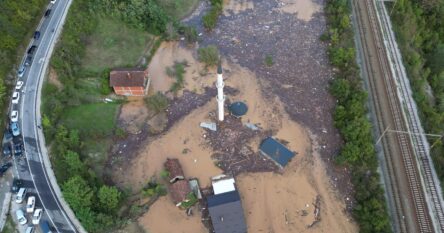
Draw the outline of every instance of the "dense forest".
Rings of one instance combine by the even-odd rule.
[[[380,178],[377,169],[378,165],[371,130],[371,125],[366,115],[368,110],[366,107],[367,99],[367,94],[363,89],[362,81],[359,72],[359,68],[356,63],[355,50],[353,38],[353,31],[350,20],[350,1],[346,0],[328,0],[326,8],[326,13],[328,21],[328,32],[320,38],[329,42],[328,54],[332,65],[338,68],[339,71],[332,82],[330,88],[331,93],[337,99],[337,103],[334,113],[334,121],[335,125],[339,130],[344,141],[340,154],[336,158],[337,163],[342,166],[347,166],[351,169],[352,177],[352,181],[355,190],[354,197],[356,203],[353,210],[354,217],[358,224],[362,233],[380,233],[391,232],[391,229],[383,190],[380,183]]]
[[[386,5],[391,13],[391,18],[393,23],[397,41],[403,57],[403,61],[409,77],[413,92],[413,96],[419,108],[421,120],[426,133],[444,135],[444,1],[440,0],[422,0],[418,1],[408,0],[399,0]],[[431,153],[437,173],[442,183],[444,180],[444,145],[442,139],[430,137],[429,141],[432,146]]]
[[[0,2],[0,64],[0,111],[3,111],[6,107],[7,99],[9,98],[8,83],[12,83],[12,81],[15,77],[16,68],[17,68],[28,41],[31,36],[30,30],[36,26],[40,17],[37,17],[42,13],[43,8],[47,6],[48,2],[47,0],[4,0]],[[1,121],[0,127],[3,128],[3,121]],[[3,114],[4,116],[8,114]]]

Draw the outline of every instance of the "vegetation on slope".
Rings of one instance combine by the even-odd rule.
[[[154,41],[154,34],[164,38],[167,24],[175,23],[154,0],[76,0],[72,4],[65,23],[63,34],[55,49],[50,65],[61,85],[55,85],[49,81],[45,83],[43,90],[42,123],[47,141],[51,146],[51,159],[56,176],[65,198],[72,208],[76,215],[88,232],[108,232],[124,224],[131,212],[121,207],[126,200],[124,194],[116,188],[108,186],[103,182],[103,168],[113,138],[122,135],[121,129],[116,128],[116,117],[121,102],[105,103],[101,101],[110,91],[108,84],[109,69],[118,66],[135,66],[143,55],[148,61],[161,40]],[[116,46],[122,48],[116,50]]]
[[[331,62],[339,71],[331,85],[331,94],[336,97],[337,103],[334,114],[334,121],[335,125],[340,131],[345,143],[342,148],[340,153],[337,157],[337,162],[342,165],[348,166],[351,170],[352,176],[352,180],[355,190],[354,196],[356,203],[353,210],[354,217],[358,223],[360,228],[360,232],[366,233],[391,232],[383,190],[381,187],[379,175],[377,171],[377,160],[371,133],[371,125],[366,116],[367,110],[366,106],[367,98],[367,94],[363,89],[358,67],[355,60],[355,51],[353,37],[353,32],[350,21],[350,8],[348,0],[328,0],[326,10],[328,20],[329,32],[321,38],[330,41],[328,52]]]
[[[41,17],[37,17],[42,13],[43,8],[47,6],[48,2],[47,0],[4,0],[0,2],[1,15],[0,13],[0,78],[0,111],[4,110],[10,93],[7,87],[7,82],[12,80],[15,78],[16,68],[21,59],[28,41],[31,36],[31,30],[37,24]],[[0,121],[0,128],[3,128],[3,121]]]
[[[419,108],[423,127],[425,128],[426,133],[430,133],[444,135],[444,1],[432,0],[413,1],[411,0],[398,0],[395,5],[388,3],[388,9],[392,11],[391,17],[393,23],[397,41],[403,57],[403,62],[410,80],[413,92],[413,96]],[[429,138],[429,142],[433,146],[431,153],[437,173],[442,183],[444,180],[444,145],[442,139],[433,138]]]

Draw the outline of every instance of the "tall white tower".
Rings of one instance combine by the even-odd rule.
[[[222,74],[222,70],[221,63],[219,63],[217,70],[217,79],[216,86],[218,90],[217,98],[218,106],[218,117],[219,121],[223,121],[224,119],[224,105],[225,97],[223,93],[224,84]]]

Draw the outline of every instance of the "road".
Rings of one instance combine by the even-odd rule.
[[[53,4],[49,4],[48,8],[52,10],[48,17],[43,17],[37,29],[42,34],[38,40],[33,39],[30,43],[38,46],[33,56],[32,64],[28,66],[25,75],[20,80],[25,82],[21,92],[20,101],[18,105],[13,105],[14,110],[19,110],[20,117],[19,121],[21,128],[26,158],[16,159],[15,164],[16,174],[20,179],[24,180],[24,186],[29,188],[30,192],[37,196],[37,206],[41,206],[44,210],[45,215],[43,216],[57,232],[83,232],[80,224],[64,201],[61,199],[60,190],[52,173],[43,135],[40,129],[40,100],[41,90],[47,66],[53,49],[72,0],[60,0]]]

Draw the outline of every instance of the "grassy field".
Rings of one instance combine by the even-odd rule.
[[[92,138],[111,136],[116,126],[116,117],[119,104],[111,103],[98,103],[94,104],[90,104],[82,105],[74,107],[67,108],[62,116],[63,122],[68,128],[74,129],[78,129],[82,137],[94,137]]]
[[[150,50],[154,42],[154,36],[140,30],[128,27],[127,25],[120,21],[106,18],[100,18],[97,29],[88,40],[86,56],[82,63],[83,68],[89,71],[99,72],[106,68],[123,67],[136,65],[141,57],[146,55]]]
[[[189,15],[195,8],[199,2],[199,0],[157,0],[158,4],[165,9],[166,13],[171,16],[177,19],[181,19]]]

